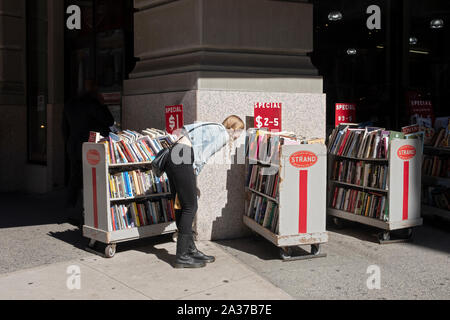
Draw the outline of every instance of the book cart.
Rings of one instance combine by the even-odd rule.
[[[422,141],[415,139],[408,140],[404,139],[399,139],[391,141],[388,159],[365,159],[339,156],[333,154],[329,154],[329,177],[332,177],[333,163],[339,159],[344,160],[350,160],[387,165],[388,167],[388,175],[386,189],[372,188],[336,181],[329,179],[329,197],[328,202],[329,206],[327,210],[328,215],[332,217],[335,225],[342,226],[341,219],[355,222],[375,227],[382,230],[378,237],[380,244],[385,244],[408,240],[412,239],[413,233],[413,228],[423,225],[423,220],[421,217],[421,175],[422,153]],[[386,218],[382,219],[370,217],[332,208],[332,203],[336,186],[348,189],[352,189],[368,193],[383,194],[386,198]],[[397,230],[407,230],[407,235],[406,239],[391,240],[391,232]]]
[[[285,261],[290,261],[326,257],[326,254],[321,253],[321,244],[328,242],[328,234],[326,230],[326,176],[327,152],[324,144],[300,145],[283,145],[283,139],[281,139],[279,150],[279,157],[266,162],[257,159],[263,158],[251,154],[251,150],[247,149],[246,160],[246,212],[243,219],[246,226],[275,245],[280,248],[280,257]],[[253,166],[258,166],[262,175],[278,175],[278,192],[272,197],[251,187],[249,183],[249,177]],[[264,221],[257,221],[251,212],[257,197],[262,197],[278,209],[273,216],[265,217]],[[311,253],[294,256],[292,248],[306,245],[311,246]],[[272,219],[271,223],[266,223],[267,219]],[[272,228],[266,225],[271,224]]]
[[[422,215],[425,217],[437,217],[450,222],[450,210],[444,209],[448,203],[444,202],[439,208],[437,201],[433,197],[432,193],[427,189],[446,189],[450,188],[450,177],[444,176],[442,173],[442,167],[445,167],[444,162],[449,161],[450,151],[450,147],[442,147],[424,146],[424,153],[426,156],[440,159],[441,164],[433,162],[430,164],[425,163],[425,158],[422,175],[422,181],[424,189],[423,194]]]
[[[118,204],[128,204],[131,202],[135,202],[165,198],[171,199],[173,194],[167,193],[152,194],[136,197],[111,199],[109,189],[109,175],[120,172],[140,169],[151,170],[151,162],[143,162],[123,164],[110,164],[107,158],[107,154],[106,145],[101,143],[85,143],[83,146],[83,169],[84,193],[85,223],[83,227],[83,235],[90,240],[89,247],[94,247],[95,243],[99,242],[106,245],[105,254],[106,259],[114,257],[118,243],[173,233],[175,239],[177,228],[175,222],[170,222],[150,225],[128,229],[113,231],[111,213],[111,206]]]

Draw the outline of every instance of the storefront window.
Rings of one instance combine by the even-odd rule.
[[[83,93],[86,81],[95,81],[101,95],[104,104],[108,105],[118,125],[120,126],[122,110],[121,106],[123,82],[134,66],[133,47],[133,2],[129,0],[112,1],[100,0],[93,0],[89,1],[73,1],[69,3],[79,5],[82,12],[82,26],[81,30],[66,31],[66,64],[70,67],[66,77],[66,95],[70,98]]]
[[[357,119],[353,122],[368,122],[375,126],[397,129],[409,123],[409,111],[411,98],[431,101],[435,114],[448,115],[449,88],[450,26],[450,2],[437,0],[423,1],[417,0],[403,1],[381,0],[310,0],[314,5],[314,51],[311,58],[324,80],[324,90],[327,95],[327,116],[329,130],[334,126],[336,103],[351,103],[356,105]],[[372,13],[367,13],[369,7],[375,5],[380,8],[380,29],[369,29],[367,22]]]
[[[27,27],[27,94],[28,116],[28,160],[33,163],[46,164],[47,158],[47,103],[48,99],[47,80],[47,17],[47,0],[26,1]]]

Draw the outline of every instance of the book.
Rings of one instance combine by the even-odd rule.
[[[148,201],[144,203],[139,203],[135,202],[124,205],[117,205],[111,206],[111,230],[115,231],[141,227],[158,224],[162,222],[171,222],[175,221],[175,216],[173,208],[173,200],[163,199],[165,200],[152,201],[154,202]],[[164,219],[157,219],[157,206],[159,211],[164,217]],[[161,204],[163,203],[167,204],[164,206]],[[162,208],[164,208],[164,212],[162,212]]]
[[[383,213],[386,209],[387,197],[383,194],[371,192],[367,192],[341,187],[335,187],[333,194],[334,194],[331,207],[335,209],[345,211],[357,215],[361,215],[375,219],[383,220],[387,219]]]
[[[132,198],[142,196],[166,193],[170,193],[170,184],[166,173],[164,173],[159,179],[154,175],[153,171],[146,171],[137,170],[133,171],[127,171],[108,175],[109,185],[109,195],[112,200],[122,198]]]

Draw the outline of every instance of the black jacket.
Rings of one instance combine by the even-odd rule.
[[[80,159],[82,151],[82,144],[88,141],[89,135],[91,131],[98,132],[103,136],[108,136],[110,131],[109,127],[114,126],[114,119],[107,106],[103,105],[95,98],[90,95],[84,95],[84,96],[73,99],[66,103],[65,106],[63,116],[63,133],[67,147],[67,151],[71,159]]]

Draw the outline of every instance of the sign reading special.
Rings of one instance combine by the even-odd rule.
[[[408,161],[412,159],[416,156],[417,152],[416,148],[414,146],[406,145],[405,145],[398,150],[397,154],[400,159],[406,161]]]
[[[254,104],[254,127],[259,129],[264,128],[268,129],[269,131],[280,132],[282,131],[282,103],[261,103],[259,102]]]
[[[337,103],[336,106],[336,113],[335,111],[336,117],[336,127],[337,127],[342,123],[351,123],[356,121],[356,104],[346,103]]]
[[[292,166],[302,169],[311,167],[315,165],[318,161],[318,156],[312,152],[308,151],[302,151],[295,153],[291,156],[289,160]]]
[[[166,115],[166,130],[169,134],[173,134],[176,130],[181,129],[184,125],[184,116],[183,105],[178,105],[174,106],[167,106],[165,111]]]

